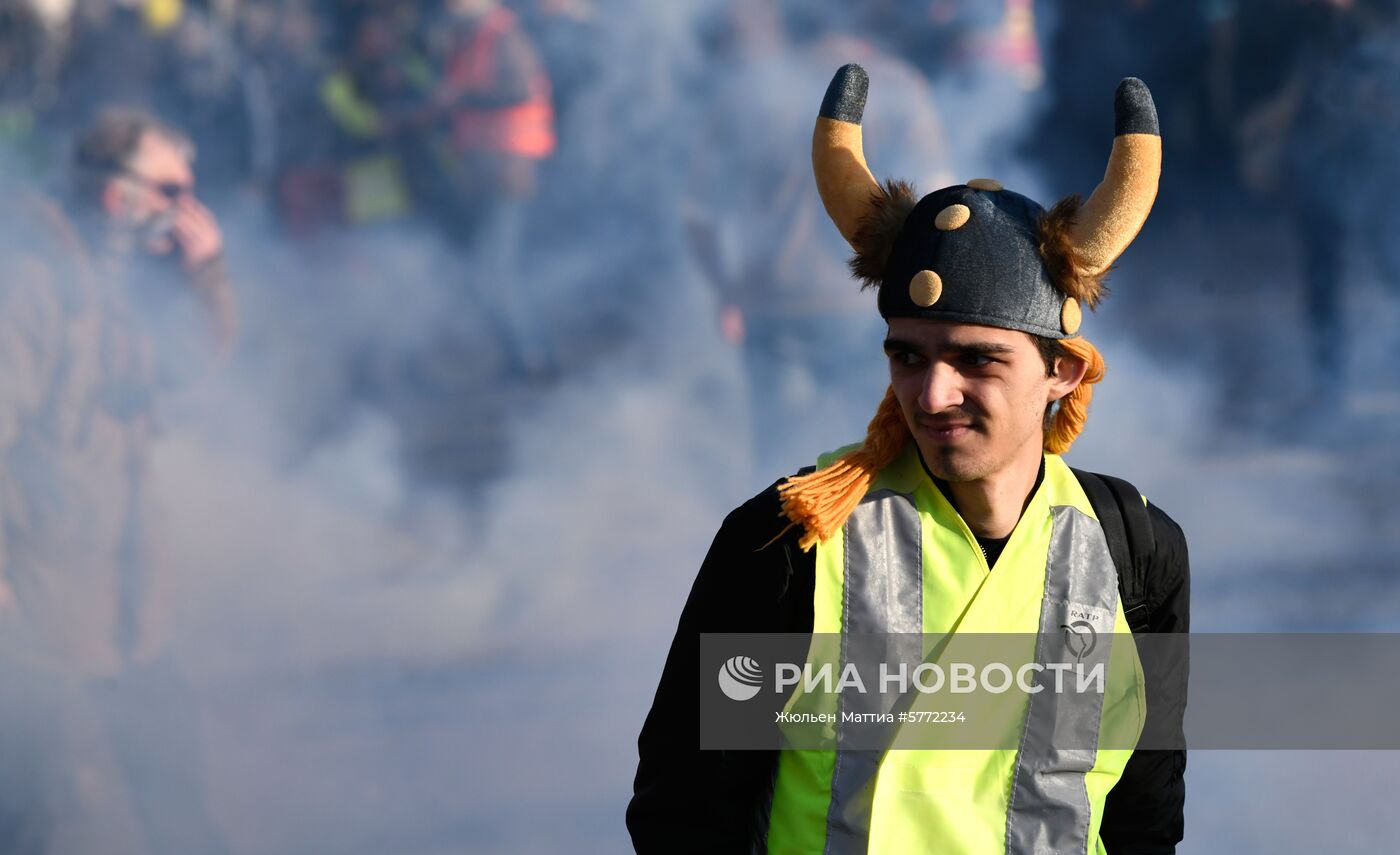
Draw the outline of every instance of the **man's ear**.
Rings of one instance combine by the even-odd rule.
[[[1088,362],[1080,357],[1069,354],[1065,354],[1056,358],[1054,372],[1050,378],[1050,384],[1052,396],[1051,400],[1058,400],[1072,392],[1081,382],[1087,373],[1089,366]]]

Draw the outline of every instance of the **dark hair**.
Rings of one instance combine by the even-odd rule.
[[[1056,359],[1069,355],[1058,339],[1028,333],[1035,343],[1046,367],[1047,376],[1054,376]]]
[[[96,204],[110,178],[128,170],[143,138],[153,133],[171,142],[193,159],[195,148],[186,134],[139,109],[116,107],[104,110],[79,136],[74,146],[70,192],[74,202],[80,205]]]
[[[1055,376],[1056,360],[1069,354],[1057,339],[1028,333],[1034,342],[1045,364],[1047,376]],[[1051,429],[1058,401],[1053,401],[1046,405],[1043,422],[1043,429],[1047,432]]]

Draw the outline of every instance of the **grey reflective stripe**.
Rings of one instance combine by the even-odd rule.
[[[849,517],[845,525],[843,612],[843,633],[857,635],[896,633],[920,633],[922,629],[922,561],[920,517],[911,497],[881,489],[868,495]]]
[[[845,522],[841,656],[843,667],[848,658],[848,640],[851,636],[902,633],[916,637],[922,630],[922,568],[921,521],[912,497],[885,489],[870,492]],[[879,712],[884,699],[882,693],[842,693],[838,698],[837,742],[827,819],[826,855],[866,853],[874,778],[884,752],[839,750],[844,712]],[[904,660],[921,661],[922,652],[916,642],[909,651],[891,650],[887,661]],[[899,637],[890,637],[892,645],[901,644]]]
[[[1096,746],[1104,697],[1096,692],[1053,692],[1054,678],[1049,670],[1041,670],[1037,682],[1050,689],[1031,694],[1011,787],[1006,830],[1006,855],[1088,853],[1090,808],[1085,776],[1096,761],[1096,748],[1064,748],[1059,746]],[[1090,624],[1094,643],[1081,657],[1086,670],[1101,662],[1106,676],[1118,595],[1115,569],[1100,525],[1073,506],[1052,507],[1052,533],[1036,650],[1037,663],[1075,662],[1078,658],[1069,645],[1070,626],[1079,622]],[[1076,650],[1085,650],[1081,638],[1076,640]],[[1074,680],[1066,674],[1067,685]]]

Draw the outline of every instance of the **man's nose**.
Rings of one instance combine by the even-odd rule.
[[[918,402],[921,409],[928,413],[938,413],[961,404],[963,400],[960,375],[952,367],[942,362],[933,362],[925,372]]]

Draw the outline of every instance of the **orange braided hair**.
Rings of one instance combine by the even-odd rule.
[[[805,475],[788,478],[778,488],[783,514],[792,522],[770,544],[796,524],[804,529],[798,545],[805,551],[829,538],[839,529],[864,496],[878,472],[896,460],[910,439],[909,429],[891,386],[869,424],[866,437],[860,447],[843,455],[829,466]],[[1088,370],[1079,385],[1062,399],[1044,443],[1045,452],[1060,454],[1067,450],[1084,428],[1093,391],[1092,386],[1103,379],[1105,368],[1102,356],[1092,344],[1081,337],[1060,340],[1067,353],[1088,362]]]
[[[1087,362],[1088,368],[1082,380],[1070,393],[1060,400],[1059,407],[1044,443],[1045,451],[1052,454],[1061,454],[1069,449],[1086,424],[1089,405],[1093,395],[1093,385],[1101,381],[1105,374],[1105,365],[1102,355],[1092,343],[1081,337],[1060,340],[1060,344],[1070,355]]]

